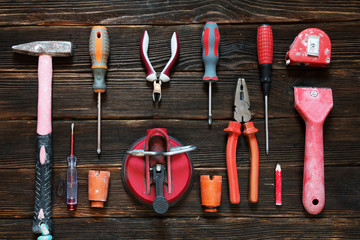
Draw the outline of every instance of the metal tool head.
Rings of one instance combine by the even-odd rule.
[[[153,95],[152,95],[154,103],[155,102],[160,102],[161,100],[162,95],[161,93],[161,89],[162,81],[160,80],[156,80],[154,81],[153,82]]]
[[[25,54],[33,56],[38,56],[43,54],[50,55],[56,57],[63,57],[72,56],[73,53],[72,48],[72,43],[67,41],[35,41],[37,42],[32,42],[13,46],[12,48],[14,52],[22,54]]]
[[[234,107],[235,107],[234,112],[234,118],[237,122],[241,123],[251,121],[250,102],[246,83],[244,78],[239,78],[237,84],[235,96]]]

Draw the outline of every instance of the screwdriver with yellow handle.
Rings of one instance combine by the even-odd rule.
[[[97,153],[100,154],[101,152],[101,93],[104,93],[106,91],[105,76],[107,69],[107,65],[108,59],[110,52],[110,46],[108,33],[106,28],[102,26],[93,26],[90,36],[89,47],[92,64],[92,70],[94,77],[94,82],[92,87],[94,92],[98,94],[98,106],[97,104],[98,112],[98,122],[97,145]]]

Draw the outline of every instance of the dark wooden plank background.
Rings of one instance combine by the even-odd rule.
[[[211,239],[236,238],[253,239],[296,238],[360,238],[360,146],[360,99],[359,95],[360,83],[360,4],[359,0],[341,1],[311,1],[307,0],[283,1],[123,1],[0,1],[0,147],[0,239],[34,239],[31,229],[33,211],[37,90],[37,59],[29,56],[12,54],[11,45],[40,40],[68,40],[74,43],[74,57],[54,59],[53,98],[54,168],[53,183],[53,203],[54,237],[58,239],[99,239],[156,238]],[[166,126],[170,134],[184,143],[197,145],[198,149],[192,153],[195,170],[194,186],[187,197],[161,217],[132,200],[123,188],[121,176],[121,161],[127,148],[149,128]],[[324,125],[326,204],[323,212],[316,216],[307,215],[301,203],[304,142],[304,123],[293,107],[293,86],[316,86],[333,88],[334,106]],[[225,160],[227,135],[223,130],[232,118],[233,95],[237,77],[246,77],[248,85],[260,149],[260,166],[259,203],[251,206],[247,200],[249,156],[246,140],[240,137],[237,154],[241,201],[238,206],[229,203]],[[88,43],[91,26],[105,24],[110,35],[111,51],[107,80],[108,90],[103,99],[103,153],[99,159],[96,153],[96,99],[91,89],[92,81]],[[297,34],[308,27],[316,27],[326,31],[332,42],[332,64],[323,69],[286,68],[284,61],[285,53]],[[256,29],[260,23],[269,23],[273,26],[274,44],[273,82],[270,98],[270,156],[265,155],[263,99],[260,88],[256,49]],[[146,83],[144,70],[139,55],[139,45],[142,32],[147,29],[150,35],[150,59],[159,72],[170,57],[169,43],[172,32],[177,31],[180,44],[180,57],[172,75],[171,83],[163,86],[163,98],[160,105],[154,105],[151,100],[151,85]],[[218,66],[219,81],[213,88],[213,127],[207,127],[207,85],[202,82],[203,67],[201,59],[201,31],[206,20],[218,21],[221,35],[220,58]],[[76,123],[76,154],[78,158],[79,200],[78,210],[70,215],[65,208],[66,157],[69,153],[69,129],[71,121]],[[200,174],[223,175],[222,204],[217,215],[205,214],[200,204],[199,179]],[[108,199],[104,209],[91,209],[87,196],[87,174],[90,169],[111,170],[111,182]],[[274,168],[277,161],[283,165],[283,207],[276,207],[274,203]]]

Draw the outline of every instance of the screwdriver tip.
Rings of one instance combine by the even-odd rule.
[[[99,147],[97,150],[97,154],[101,154],[101,149]]]
[[[212,120],[211,116],[209,116],[208,123],[210,125],[212,125]]]

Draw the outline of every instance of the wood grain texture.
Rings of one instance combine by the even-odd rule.
[[[163,84],[162,91],[163,96],[160,104],[155,105],[152,100],[152,86],[143,79],[145,73],[127,73],[109,72],[107,76],[107,92],[103,94],[102,109],[102,116],[104,120],[118,119],[122,120],[131,119],[163,119],[206,120],[208,112],[208,87],[201,79],[203,74],[198,72],[188,73],[173,73],[171,83]],[[323,69],[303,71],[297,70],[282,71],[274,70],[273,75],[272,89],[269,99],[269,115],[270,119],[287,117],[291,118],[299,117],[294,107],[293,86],[306,86],[329,87],[333,89],[334,95],[334,107],[330,114],[334,117],[359,117],[360,113],[358,106],[354,103],[360,100],[357,90],[360,86],[359,70],[338,70]],[[90,72],[81,74],[63,73],[55,73],[53,81],[53,118],[58,119],[90,119],[95,120],[97,116],[96,97],[92,89],[92,76]],[[37,73],[3,73],[0,78],[1,85],[0,92],[0,99],[4,104],[0,104],[0,119],[7,120],[36,120],[37,96]],[[219,120],[224,119],[229,120],[233,118],[234,94],[238,77],[245,77],[250,95],[251,110],[256,120],[264,117],[264,103],[257,69],[244,71],[239,70],[231,72],[221,72],[221,80],[213,86],[213,120]]]
[[[107,26],[110,40],[111,48],[109,63],[109,71],[118,73],[129,72],[142,72],[145,78],[144,68],[141,62],[140,53],[140,43],[143,32],[147,30],[150,38],[149,57],[155,69],[159,72],[163,69],[170,57],[170,40],[173,32],[177,32],[180,48],[179,60],[175,67],[173,72],[203,72],[201,37],[204,24],[191,24],[189,25],[161,26],[143,25]],[[90,73],[89,39],[91,26],[59,26],[45,27],[24,26],[20,27],[3,27],[2,42],[0,49],[0,69],[9,72],[37,72],[37,61],[35,57],[13,54],[11,49],[13,45],[42,40],[64,40],[71,41],[74,46],[74,56],[67,58],[53,58],[55,72]],[[309,23],[276,25],[272,25],[274,40],[274,56],[273,65],[274,69],[286,69],[285,62],[285,55],[296,36],[304,29],[314,27],[319,28],[326,32],[332,42],[332,57],[329,69],[358,69],[360,64],[359,55],[360,33],[353,30],[359,27],[360,20],[355,22],[323,23],[313,24]],[[252,69],[258,69],[257,56],[256,37],[258,24],[219,24],[219,29],[221,37],[220,46],[220,58],[218,65],[219,77],[222,71],[242,71]],[[21,36],[26,35],[26,42]]]
[[[54,223],[57,227],[54,231],[58,239],[74,239],[74,233],[77,239],[187,239],[228,239],[232,238],[237,239],[272,239],[276,236],[281,236],[285,239],[290,239],[299,238],[304,239],[325,238],[329,239],[336,238],[357,239],[359,234],[359,228],[360,222],[358,219],[336,218],[299,219],[293,218],[254,218],[240,217],[234,218],[200,217],[199,216],[188,218],[155,218],[151,219],[147,218],[87,218],[83,219],[73,218],[65,218],[55,219]],[[10,239],[23,239],[18,236],[27,236],[27,239],[36,239],[32,234],[30,230],[32,221],[23,219],[17,219],[15,220],[0,220],[0,232],[7,232],[6,237]],[[79,230],[75,233],[73,232],[73,228]],[[106,229],[110,229],[105,236]]]
[[[127,149],[138,139],[146,135],[146,129],[157,127],[168,128],[169,135],[174,137],[186,145],[195,145],[199,148],[191,153],[194,160],[194,166],[198,168],[226,168],[226,146],[228,134],[224,130],[228,125],[228,121],[214,121],[212,128],[207,127],[207,121],[159,120],[127,120],[123,121],[114,120],[110,121],[103,121],[102,150],[101,159],[96,154],[96,129],[97,125],[95,121],[75,121],[75,152],[79,160],[78,167],[121,167],[121,162]],[[303,121],[297,117],[270,120],[270,146],[271,152],[270,156],[265,156],[265,143],[264,122],[256,120],[255,125],[259,130],[257,137],[259,145],[261,167],[274,167],[277,162],[285,163],[289,166],[302,167],[304,158],[305,128]],[[360,139],[360,128],[357,118],[330,118],[325,121],[324,132],[325,166],[335,166],[339,167],[350,166],[360,166],[360,150],[358,146]],[[3,121],[0,127],[1,138],[0,143],[4,150],[0,152],[0,163],[3,169],[10,168],[34,168],[35,159],[36,121],[15,121],[7,122]],[[53,126],[53,150],[54,168],[66,168],[66,157],[70,152],[70,121],[56,121]],[[238,164],[248,167],[250,158],[248,144],[245,136],[240,135],[237,150]],[[353,126],[350,132],[348,126]]]
[[[329,239],[338,238],[354,239],[358,238],[359,232],[358,228],[360,223],[358,219],[336,218],[299,219],[293,218],[254,218],[240,217],[234,218],[202,217],[197,216],[189,218],[89,218],[82,219],[74,218],[65,218],[55,219],[54,223],[57,227],[54,231],[58,239],[74,239],[74,233],[77,239],[187,239],[228,239],[232,238],[239,239],[272,239],[276,236],[281,236],[285,239],[289,239],[300,238],[304,239],[325,238]],[[32,234],[30,230],[32,221],[23,219],[0,220],[0,232],[7,232],[6,237],[10,239],[24,239],[18,236],[27,236],[27,239],[37,239]],[[106,236],[104,229],[110,229]],[[73,228],[79,230],[75,233],[73,232]]]
[[[31,230],[34,201],[35,154],[37,95],[37,58],[13,53],[10,46],[40,40],[68,40],[74,43],[74,57],[54,58],[53,101],[54,170],[52,197],[55,239],[305,239],[360,239],[360,175],[360,113],[359,109],[360,69],[360,1],[311,1],[307,0],[283,1],[228,1],[224,0],[192,1],[96,1],[92,0],[74,1],[33,1],[15,0],[0,2],[0,186],[0,239],[36,239]],[[192,144],[198,147],[191,155],[194,162],[194,184],[188,196],[162,216],[134,201],[124,189],[120,173],[125,152],[134,141],[145,135],[146,128],[167,127],[170,134],[186,145]],[[316,216],[308,215],[301,204],[305,132],[305,124],[294,108],[293,86],[331,87],[333,91],[334,107],[324,123],[325,182],[326,200],[324,211]],[[237,148],[237,161],[241,200],[240,205],[231,205],[229,201],[226,168],[226,153],[227,133],[223,132],[232,118],[235,86],[238,77],[245,77],[248,86],[254,123],[259,130],[257,134],[260,151],[259,203],[253,206],[247,202],[250,158],[248,144],[244,136],[240,136]],[[88,44],[91,27],[99,24],[107,26],[109,32],[111,48],[108,73],[106,78],[108,89],[103,97],[102,156],[96,155],[96,98],[91,87],[93,81]],[[330,66],[320,69],[285,67],[285,54],[296,36],[303,30],[311,27],[321,28],[329,35],[332,45],[332,57]],[[265,156],[264,104],[259,82],[256,43],[256,30],[261,23],[270,23],[273,29],[274,43],[273,79],[269,102],[270,156]],[[180,44],[180,55],[171,75],[171,82],[163,85],[163,97],[161,104],[155,105],[151,99],[152,85],[145,82],[145,70],[140,60],[139,45],[143,30],[148,30],[150,39],[149,56],[156,71],[160,73],[170,56],[170,36],[176,30]],[[209,20],[217,21],[220,29],[220,59],[216,70],[221,81],[213,85],[213,127],[207,126],[208,88],[202,79],[204,69],[201,57],[201,35],[204,23]],[[75,121],[75,154],[78,158],[79,201],[78,210],[69,214],[66,209],[66,157],[70,152],[70,123]],[[201,206],[199,180],[201,174],[221,175],[223,179],[222,203],[217,214],[206,214]],[[107,170],[112,173],[108,200],[103,209],[92,209],[87,198],[87,175],[89,170]],[[274,169],[277,162],[281,162],[283,173],[283,207],[275,207]]]
[[[166,24],[164,25],[177,24],[202,23],[209,19],[223,23],[255,23],[270,22],[274,23],[295,22],[326,22],[360,20],[359,12],[360,8],[358,1],[354,0],[340,2],[335,0],[323,2],[304,0],[298,0],[285,3],[282,1],[233,1],[218,0],[200,1],[186,1],[182,0],[170,1],[121,1],[68,1],[54,2],[32,1],[30,6],[27,1],[16,0],[18,1],[2,2],[0,5],[0,25],[11,25],[89,25],[100,24],[104,25],[117,24]]]
[[[334,218],[351,218],[358,219],[360,215],[359,190],[359,167],[325,167],[325,180],[326,202],[323,212],[315,216],[306,213],[302,205],[302,167],[292,167],[282,162],[283,186],[283,206],[279,207],[275,205],[274,190],[274,167],[261,167],[259,182],[259,202],[255,204],[248,204],[248,188],[249,168],[240,164],[238,169],[240,192],[241,199],[240,204],[231,205],[229,199],[226,169],[222,168],[212,169],[195,168],[194,183],[188,196],[179,203],[171,208],[163,217],[229,217],[275,218],[279,217],[319,219]],[[143,217],[152,218],[162,217],[156,214],[153,210],[138,203],[129,196],[123,186],[120,167],[106,168],[99,163],[97,168],[82,167],[78,169],[78,179],[79,183],[78,194],[78,210],[69,214],[66,208],[66,169],[55,168],[53,174],[53,186],[52,203],[53,218],[86,218],[95,217],[99,218],[108,217],[135,217],[139,218]],[[0,218],[31,218],[33,213],[34,186],[33,181],[35,172],[31,169],[6,169],[1,171],[0,179],[2,183],[0,187]],[[218,213],[212,215],[203,211],[201,204],[199,183],[200,175],[219,175],[223,177],[221,206]],[[103,209],[90,208],[87,189],[88,171],[95,169],[110,171],[111,177],[108,198]],[[17,201],[8,201],[13,198]]]

